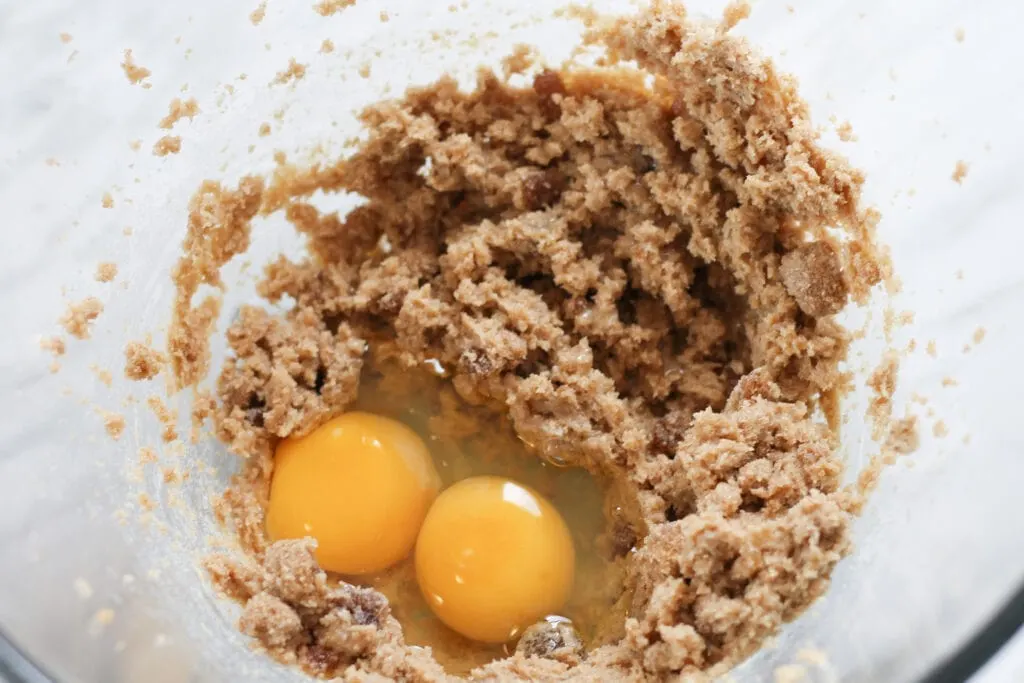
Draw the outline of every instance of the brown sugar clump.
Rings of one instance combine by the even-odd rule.
[[[103,419],[104,427],[108,435],[115,440],[119,440],[122,435],[126,425],[123,415],[113,412],[99,410],[100,414]]]
[[[270,85],[279,84],[284,84],[290,81],[294,81],[302,79],[305,75],[307,67],[297,62],[294,58],[290,58],[287,68],[277,74]]]
[[[313,554],[317,544],[312,539],[282,540],[268,547],[262,564],[267,576],[266,585],[271,592],[293,605],[313,608],[323,601],[328,593],[327,575],[318,565]]]
[[[262,179],[244,177],[237,191],[225,191],[218,183],[206,182],[190,202],[187,234],[182,255],[172,275],[177,288],[171,325],[168,335],[168,349],[174,375],[180,386],[193,385],[206,374],[209,364],[209,336],[220,310],[219,299],[210,296],[193,306],[192,299],[201,285],[221,286],[219,268],[236,255],[245,251],[249,245],[250,221],[260,207],[263,189]]]
[[[141,83],[151,75],[151,71],[144,67],[137,65],[134,61],[131,49],[126,49],[123,54],[124,58],[121,66],[126,76],[131,84],[136,85]]]
[[[192,425],[190,439],[193,443],[197,443],[200,438],[200,432],[206,420],[213,417],[217,408],[217,403],[215,398],[206,390],[197,390],[193,397],[192,411],[191,415]]]
[[[219,439],[248,462],[215,509],[235,531],[244,556],[208,560],[209,575],[224,593],[246,603],[241,626],[274,656],[320,676],[444,680],[445,673],[430,652],[409,647],[383,596],[375,590],[324,580],[307,540],[272,544],[265,534],[264,510],[277,440],[306,433],[359,399],[361,377],[388,362],[405,371],[431,364],[450,390],[453,416],[434,426],[472,432],[500,418],[537,456],[584,468],[628,488],[637,508],[636,525],[608,529],[608,546],[622,558],[632,595],[623,637],[580,656],[570,633],[536,629],[518,653],[475,670],[480,679],[642,680],[692,678],[723,669],[749,654],[826,590],[832,569],[847,551],[856,491],[843,488],[835,435],[811,412],[851,384],[841,369],[850,335],[831,318],[850,299],[861,304],[889,274],[889,263],[871,238],[878,215],[859,207],[862,174],[821,148],[792,82],[722,28],[691,23],[677,5],[657,4],[636,16],[593,24],[588,41],[608,47],[607,64],[598,70],[541,71],[528,87],[513,87],[486,69],[470,93],[448,77],[363,111],[366,138],[347,158],[305,170],[282,157],[270,181],[246,176],[234,190],[207,180],[191,201],[184,252],[173,274],[177,287],[168,350],[177,387],[196,387],[210,372],[210,336],[220,310],[220,296],[197,297],[200,287],[222,288],[220,268],[249,247],[253,217],[280,212],[309,243],[308,255],[269,262],[256,289],[268,305],[243,305],[227,329],[228,358],[219,369],[212,425]],[[872,375],[879,440],[889,432],[898,355]],[[359,194],[365,201],[345,215],[321,212],[308,198],[318,192]]]
[[[259,4],[255,10],[249,16],[251,22],[254,26],[258,26],[262,22],[265,17],[267,3],[264,1]]]
[[[168,407],[161,397],[152,394],[147,400],[147,404],[162,426],[162,438],[164,442],[172,442],[178,438],[176,420],[174,414]]]
[[[918,450],[920,439],[917,417],[909,416],[902,419],[893,421],[886,439],[885,448],[900,454],[908,454]]]
[[[157,375],[166,361],[166,355],[146,344],[138,342],[129,342],[124,349],[126,360],[124,374],[126,378],[136,381],[149,380]]]
[[[321,0],[313,6],[315,11],[322,16],[327,17],[332,15],[350,6],[354,5],[356,0]]]
[[[319,670],[333,670],[353,658],[372,654],[374,647],[387,645],[381,638],[395,639],[396,622],[389,618],[386,600],[376,591],[343,584],[337,587],[329,587],[326,576],[313,559],[312,551],[315,546],[309,538],[291,541],[280,541],[268,547],[262,567],[252,567],[219,557],[208,558],[206,567],[222,591],[246,602],[239,626],[242,631],[254,637],[271,652],[288,653],[301,646],[311,662],[320,661]]]
[[[836,131],[839,139],[845,142],[857,141],[857,137],[853,130],[852,124],[848,121],[845,121],[837,126]]]
[[[109,388],[113,383],[113,376],[111,372],[94,364],[91,364],[90,369],[99,381]]]
[[[165,135],[158,140],[154,145],[152,153],[156,156],[163,157],[172,154],[177,154],[181,151],[182,140],[180,136]]]
[[[899,366],[899,358],[895,351],[888,351],[880,364],[869,377],[866,384],[872,391],[868,414],[873,424],[872,436],[876,441],[880,440],[888,428],[892,413],[892,399],[896,389],[896,383]]]
[[[216,418],[218,436],[236,452],[247,453],[258,447],[268,447],[271,438],[305,434],[355,399],[365,344],[343,322],[332,334],[320,318],[309,316],[287,322],[270,317],[262,308],[243,307],[228,334],[229,345],[243,363],[233,358],[225,362],[218,384],[218,394],[233,397],[224,403]],[[262,428],[257,432],[250,427],[257,418]]]
[[[732,0],[726,7],[723,13],[723,20],[719,28],[720,31],[725,32],[729,31],[743,20],[749,18],[751,11],[751,4],[745,0]]]
[[[188,117],[191,121],[200,111],[197,101],[193,97],[183,101],[176,97],[170,104],[168,113],[158,124],[160,128],[170,130],[180,119]]]
[[[40,340],[40,348],[51,353],[55,357],[61,357],[66,351],[66,342],[60,337],[55,336],[51,337],[47,337]]]
[[[248,601],[239,622],[239,627],[242,632],[255,638],[270,650],[279,649],[285,650],[304,644],[305,629],[299,616],[293,609],[279,599],[267,593],[260,593]]]
[[[814,242],[791,251],[782,258],[780,272],[785,287],[805,313],[817,317],[821,317],[837,313],[846,304],[847,292],[842,276],[840,260],[834,249],[825,242]]]
[[[969,164],[961,160],[957,161],[951,177],[957,184],[962,184],[968,173],[969,169]]]
[[[116,264],[111,262],[102,262],[97,265],[95,279],[99,282],[107,283],[112,281],[116,276],[118,272],[118,268]]]
[[[88,297],[78,302],[71,303],[59,321],[62,327],[71,335],[79,339],[89,339],[91,323],[102,313],[104,307],[101,301],[95,297]]]

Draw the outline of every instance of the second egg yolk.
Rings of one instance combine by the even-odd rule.
[[[480,476],[460,481],[443,492],[428,512],[416,544],[415,564],[418,583],[427,602],[442,622],[468,638],[486,643],[504,643],[522,632],[525,628],[562,607],[572,588],[575,557],[572,539],[563,518],[550,503],[530,488],[500,477]]]
[[[315,554],[322,568],[342,574],[357,575],[381,571],[405,558],[412,550],[424,518],[441,485],[427,447],[415,432],[396,420],[361,412],[350,412],[334,418],[304,437],[283,440],[277,447],[266,521],[268,536],[273,540],[313,537],[319,543]]]

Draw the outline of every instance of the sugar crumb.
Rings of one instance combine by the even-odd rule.
[[[935,340],[929,340],[927,344],[926,351],[930,357],[937,357],[937,345]]]
[[[55,336],[51,336],[40,339],[40,347],[42,350],[50,352],[55,357],[62,356],[66,351],[66,344],[62,337]]]
[[[969,169],[969,164],[959,159],[951,176],[952,180],[959,184],[962,184],[968,173]]]
[[[324,54],[330,53],[334,51],[335,47],[334,43],[329,39],[324,39],[321,44],[320,52]]]
[[[265,17],[267,3],[264,1],[259,4],[255,10],[249,15],[250,22],[255,26],[259,25]]]
[[[381,10],[379,14],[379,19],[381,23],[387,23],[390,19],[389,13],[385,10]]]
[[[153,448],[147,447],[140,447],[138,451],[139,464],[154,464],[158,462],[158,457],[156,452]]]
[[[130,83],[134,85],[140,84],[151,75],[151,71],[147,68],[140,66],[135,63],[131,49],[125,49],[123,53],[124,61],[120,64],[123,70]]]
[[[888,351],[884,356],[878,367],[871,374],[867,380],[866,384],[872,391],[868,414],[873,423],[872,437],[879,441],[888,428],[892,410],[892,397],[895,392],[899,365],[899,357],[894,351]]]
[[[848,121],[844,121],[837,126],[836,131],[840,140],[846,142],[852,142],[858,139],[853,130],[852,124]]]
[[[979,326],[974,332],[972,337],[974,344],[980,344],[984,339],[986,335],[986,328]]]
[[[305,75],[307,66],[299,63],[293,57],[289,59],[287,68],[279,72],[271,82],[271,85],[288,83],[290,81],[294,81],[302,79]]]
[[[894,453],[904,455],[914,452],[919,447],[920,439],[918,428],[918,418],[912,414],[892,422],[885,440],[884,450]]]
[[[134,151],[138,151],[141,147],[142,141],[138,139],[129,142],[129,147]]]
[[[946,376],[942,379],[941,383],[943,387],[953,387],[958,386],[959,382],[954,378]]]
[[[113,377],[109,370],[104,369],[95,364],[90,365],[90,369],[101,383],[108,387],[111,387],[113,382]]]
[[[174,415],[159,395],[151,395],[147,400],[147,404],[153,413],[162,424],[163,430],[161,435],[164,442],[171,442],[177,440],[176,421]]]
[[[108,435],[114,440],[119,440],[123,433],[126,425],[125,418],[119,413],[97,409],[103,419],[105,429]]]
[[[369,62],[363,62],[358,68],[358,74],[363,78],[369,78],[371,74],[371,66]]]
[[[165,135],[154,144],[153,151],[154,156],[163,157],[172,154],[177,154],[181,151],[182,138],[178,136]]]
[[[315,11],[322,16],[327,17],[332,15],[354,4],[356,0],[322,0],[313,6]]]
[[[169,112],[158,124],[159,128],[164,129],[171,129],[180,119],[188,117],[191,121],[200,111],[198,104],[195,98],[190,98],[184,101],[178,98],[174,98],[169,105]]]
[[[97,265],[97,269],[94,277],[98,282],[107,283],[111,282],[116,276],[118,272],[118,268],[116,264],[112,262],[102,262]]]
[[[955,38],[957,42],[962,43],[964,42],[966,33],[964,28],[958,27],[955,32]]]
[[[723,14],[723,19],[719,27],[719,32],[726,32],[732,29],[739,23],[750,16],[751,10],[750,3],[746,0],[734,0],[725,7]]]
[[[948,435],[948,430],[947,426],[944,421],[938,420],[933,427],[933,435],[938,438],[942,438]]]
[[[101,301],[95,297],[87,297],[80,301],[69,304],[59,323],[68,333],[79,339],[87,339],[90,335],[90,325],[102,312],[104,307]]]
[[[73,41],[73,36],[69,33],[65,32],[61,32],[59,35],[60,40],[63,44],[67,44]]]
[[[112,208],[114,205],[114,200],[112,196],[109,192],[105,192],[101,199],[101,204],[103,208]]]
[[[126,344],[124,349],[125,359],[125,365],[124,374],[126,378],[135,381],[141,381],[151,379],[158,375],[166,361],[165,354],[145,343],[133,341]]]
[[[265,137],[271,134],[271,126],[266,121],[260,125],[258,132],[260,137]]]
[[[144,511],[151,512],[156,509],[157,506],[154,500],[146,493],[140,493],[138,497],[138,501],[140,506]]]

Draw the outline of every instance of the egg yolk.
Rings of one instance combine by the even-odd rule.
[[[575,560],[573,542],[566,524],[556,509],[538,493],[527,487],[505,478],[482,476],[461,480],[440,494],[426,516],[416,544],[415,565],[418,583],[427,602],[440,620],[454,630],[471,639],[489,643],[504,643],[541,618],[559,610],[567,599],[572,588]]]
[[[406,557],[412,550],[424,518],[441,485],[427,447],[415,432],[396,420],[361,412],[350,412],[333,419],[304,437],[285,439],[277,446],[266,521],[267,533],[272,540],[312,537],[318,542],[316,556],[322,568],[343,574],[356,575],[381,571]]]

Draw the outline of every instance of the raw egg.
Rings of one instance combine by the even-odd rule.
[[[473,640],[489,643],[505,643],[544,616],[559,611],[569,596],[573,582],[575,556],[572,538],[564,520],[552,504],[531,488],[501,477],[479,476],[460,481],[441,493],[427,514],[416,543],[415,566],[417,581],[427,603],[441,621],[457,632]]]
[[[285,439],[277,446],[266,521],[268,535],[273,540],[312,537],[318,542],[316,556],[322,568],[342,574],[358,575],[381,571],[407,557],[413,548],[422,522],[441,485],[426,445],[416,433],[397,420],[361,412],[352,412],[336,417],[304,437]]]

